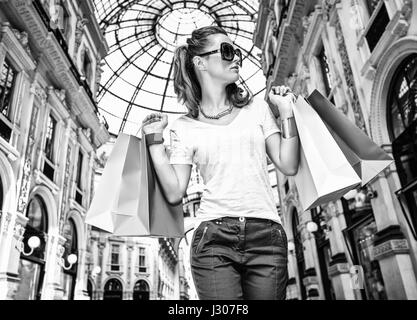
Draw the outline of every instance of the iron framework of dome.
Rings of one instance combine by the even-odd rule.
[[[170,122],[187,111],[185,106],[179,104],[173,89],[172,76],[172,66],[173,52],[176,46],[182,44],[195,28],[216,24],[225,29],[236,46],[242,50],[244,59],[238,84],[256,95],[265,89],[265,80],[260,63],[260,50],[254,46],[252,39],[257,16],[258,0],[221,1],[215,0],[175,1],[167,0],[95,0],[96,14],[109,46],[109,52],[105,59],[98,97],[98,104],[108,122],[110,132],[116,134],[120,132],[136,134],[144,117],[151,112],[164,112],[168,114]]]

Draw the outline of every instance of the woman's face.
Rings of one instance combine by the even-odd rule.
[[[235,53],[235,55],[232,61],[227,61],[222,59],[220,52],[205,56],[201,58],[206,59],[206,71],[210,76],[210,77],[218,80],[226,85],[238,81],[239,77],[239,72],[240,68],[239,63],[240,59]],[[222,42],[226,42],[229,43],[236,49],[233,43],[229,37],[223,34],[209,35],[209,43],[205,50],[207,52],[219,49]]]

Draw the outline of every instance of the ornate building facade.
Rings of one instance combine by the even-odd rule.
[[[309,1],[289,0],[284,1],[262,0],[260,4],[258,21],[254,37],[255,45],[263,50],[262,64],[267,80],[267,93],[273,85],[288,85],[297,93],[307,97],[315,88],[323,94],[358,127],[394,158],[394,162],[364,187],[353,190],[340,199],[304,212],[298,200],[297,188],[292,177],[287,177],[278,172],[278,186],[283,220],[289,241],[289,269],[290,279],[287,294],[287,299],[417,299],[417,234],[417,169],[416,136],[417,114],[417,8],[414,1],[326,0]]]
[[[21,1],[4,1],[0,2],[0,210],[0,299],[87,299],[87,274],[84,269],[86,256],[87,232],[83,219],[91,199],[94,177],[93,165],[97,150],[109,137],[107,124],[98,111],[96,103],[97,84],[100,80],[100,62],[107,52],[107,46],[92,13],[92,1],[25,0]]]

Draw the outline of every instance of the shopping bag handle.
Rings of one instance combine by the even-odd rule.
[[[138,134],[141,130],[145,124],[145,123],[142,123],[142,124],[139,128],[135,135],[136,136],[138,136]],[[147,124],[157,121],[161,121],[161,119],[153,120],[151,118],[151,121],[146,123],[146,124]]]

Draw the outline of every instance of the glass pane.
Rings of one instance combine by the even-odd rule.
[[[30,202],[28,206],[27,213],[27,217],[29,218],[28,225],[37,230],[46,232],[46,213],[45,208],[43,202],[39,197],[34,197]]]
[[[49,114],[48,121],[46,135],[45,150],[45,154],[48,159],[53,162],[53,155],[54,155],[53,151],[54,136],[55,138],[56,123],[57,121],[50,115]]]
[[[213,25],[220,25],[228,32],[230,37],[241,49],[244,55],[244,60],[239,85],[247,83],[253,94],[264,94],[265,80],[260,64],[259,49],[253,47],[253,34],[259,2],[255,0],[235,1],[199,0],[185,1],[157,1],[151,0],[139,1],[125,1],[121,7],[119,0],[94,0],[95,13],[103,30],[110,49],[104,63],[98,99],[100,108],[109,125],[110,132],[116,134],[120,131],[127,133],[134,134],[144,117],[152,111],[168,113],[169,124],[180,115],[186,113],[187,109],[176,101],[176,96],[172,89],[172,72],[171,67],[174,49],[180,44],[184,43],[194,29],[204,26]],[[135,112],[135,108],[143,109],[142,113]]]
[[[37,296],[38,292],[41,269],[41,265],[24,259],[19,259],[19,265],[18,272],[20,280],[18,283],[15,298],[15,300],[34,300],[39,298]]]
[[[14,85],[16,72],[8,61],[6,58],[1,69],[0,80],[0,112],[9,119],[10,113],[10,105],[13,88]]]
[[[377,229],[375,220],[371,220],[356,228],[353,232],[356,246],[358,251],[360,264],[364,270],[365,289],[368,300],[383,300],[387,299],[383,280],[378,261],[374,258],[373,253],[374,246],[373,243]]]
[[[62,282],[63,288],[63,300],[72,300],[73,298],[73,292],[74,288],[73,283],[74,276],[66,273],[62,273],[61,284]]]

